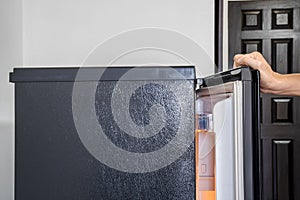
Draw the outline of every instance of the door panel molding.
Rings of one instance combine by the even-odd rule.
[[[291,98],[271,98],[271,102],[272,108],[271,107],[272,117],[272,123],[293,123],[293,99]]]
[[[293,71],[293,39],[291,38],[288,38],[284,39],[271,39],[271,46],[272,44],[271,51],[271,57],[272,55],[271,61],[271,65],[274,71],[285,74],[288,73],[292,73]]]
[[[255,10],[242,10],[242,30],[261,30],[262,28],[262,15],[263,17],[262,11],[263,13],[262,9],[259,9]]]
[[[235,2],[242,3],[241,10],[247,10],[247,6],[255,2],[256,6],[256,9],[253,8],[252,10],[261,9],[268,9],[271,7],[265,3],[269,1],[242,0],[217,0],[216,4],[219,5],[218,9],[220,13],[218,20],[219,25],[218,27],[219,43],[219,47],[222,50],[218,50],[218,65],[219,69],[224,71],[230,69],[232,64],[229,52],[229,31],[228,29],[229,19],[228,15],[230,14],[229,9],[229,4]],[[276,5],[277,3],[281,3],[280,9],[290,9],[297,6],[298,9],[293,11],[293,15],[296,17],[299,17],[299,3],[295,1],[272,1],[272,4]],[[253,32],[258,35],[253,38],[249,32],[252,31],[243,31],[241,36],[244,38],[253,39],[258,38],[265,39],[269,39],[270,32],[265,34],[265,32],[258,30]],[[277,38],[287,38],[291,37],[292,29],[290,33],[285,33],[286,30],[278,29],[276,35],[277,33]],[[262,24],[262,26],[265,31],[272,30],[272,23],[267,24]],[[267,17],[271,19],[271,10],[262,13],[262,19]],[[300,29],[300,25],[294,23],[293,29]],[[293,34],[299,35],[299,33],[295,33]]]
[[[272,9],[272,29],[293,29],[293,8],[288,8],[290,9]]]
[[[285,200],[292,200],[293,198],[293,186],[292,188],[293,182],[293,162],[292,164],[293,159],[293,155],[292,140],[273,140],[272,144],[273,150],[273,194],[274,198],[272,199]]]
[[[255,51],[262,52],[263,41],[260,39],[242,39],[241,42],[241,53],[243,53],[243,54]]]

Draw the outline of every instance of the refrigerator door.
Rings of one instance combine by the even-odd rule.
[[[253,71],[246,67],[229,71],[202,79],[200,88],[197,90],[196,107],[196,142],[197,146],[196,151],[196,177],[197,199],[234,200],[252,200],[260,199],[260,163],[260,159],[259,154],[260,150],[259,121],[259,75],[257,71]],[[214,142],[211,142],[211,135],[213,135]],[[212,185],[213,182],[214,187],[207,187],[207,185]],[[205,119],[208,115],[210,119]],[[209,171],[214,171],[208,175]]]

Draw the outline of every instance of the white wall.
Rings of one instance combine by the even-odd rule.
[[[13,85],[8,82],[8,75],[14,65],[22,65],[22,0],[1,0],[0,3],[0,200],[6,200],[13,199],[13,159],[14,140],[13,131],[13,119],[14,115],[13,108]]]
[[[192,39],[206,50],[209,56],[213,57],[214,9],[214,5],[212,0],[188,0],[184,1],[178,0],[153,0],[149,1],[141,0],[82,0],[24,0],[24,65],[68,65],[81,64],[92,49],[100,43],[121,32],[143,27],[157,27],[177,31]],[[140,62],[136,58],[133,62]]]
[[[31,0],[0,0],[0,7],[0,51],[1,55],[0,64],[0,200],[13,199],[13,133],[12,129],[13,115],[13,87],[8,82],[8,72],[11,71],[13,65],[80,65],[92,49],[100,43],[115,35],[125,31],[143,27],[157,27],[177,31],[189,37],[202,47],[213,60],[214,50],[214,6],[212,0],[154,0],[148,1],[142,0]],[[132,57],[122,62],[142,64],[140,60]],[[213,69],[209,68],[205,71],[213,74]]]

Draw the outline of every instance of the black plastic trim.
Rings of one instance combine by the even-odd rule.
[[[213,86],[229,82],[241,80],[239,81],[250,81],[254,78],[252,76],[252,72],[253,70],[248,67],[239,67],[241,68],[236,68],[210,76],[202,79],[202,83],[201,87],[206,87]]]
[[[262,144],[261,137],[261,108],[260,83],[260,73],[257,69],[252,72],[253,81],[252,86],[252,95],[253,103],[252,107],[253,111],[252,118],[253,119],[252,126],[255,127],[254,134],[253,133],[254,141],[254,147],[253,151],[254,159],[254,181],[255,179],[254,186],[254,191],[255,199],[260,200],[261,200],[262,196],[262,169],[261,164],[262,152],[261,148]]]
[[[244,97],[243,106],[243,110],[244,116],[243,120],[244,136],[244,166],[245,194],[245,200],[259,200],[262,198],[261,193],[261,164],[261,146],[260,115],[260,88],[259,84],[260,80],[259,71],[255,70],[251,70],[251,76],[252,81],[243,81],[243,99]]]

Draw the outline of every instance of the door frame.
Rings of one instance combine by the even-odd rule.
[[[228,14],[229,2],[242,1],[256,1],[254,0],[215,0],[215,30],[215,62],[217,66],[217,72],[225,71],[228,70],[229,65],[228,62],[229,51],[228,32]]]

